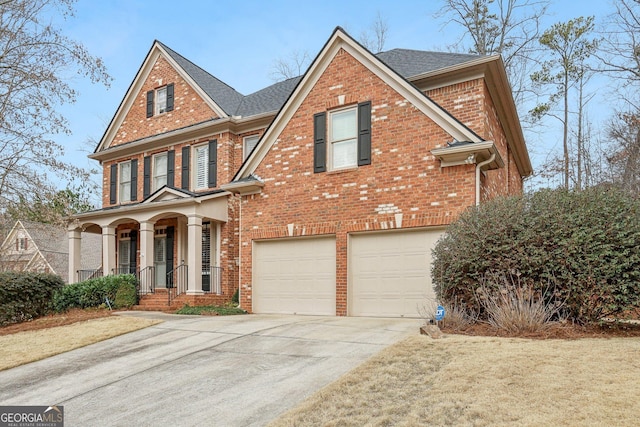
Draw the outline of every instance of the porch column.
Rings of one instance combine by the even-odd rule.
[[[116,266],[116,231],[115,227],[107,226],[102,227],[103,247],[103,275],[108,275],[112,273]]]
[[[68,278],[68,284],[75,283],[78,281],[78,276],[77,272],[81,267],[81,229],[73,229],[68,231],[69,255]]]
[[[139,276],[141,292],[145,293],[152,292],[155,287],[156,274],[153,268],[154,264],[154,222],[148,221],[141,221],[139,224],[140,266],[140,272]]]
[[[190,215],[188,218],[187,228],[188,246],[187,256],[188,260],[188,283],[187,294],[198,295],[203,294],[202,285],[202,217],[198,215]]]

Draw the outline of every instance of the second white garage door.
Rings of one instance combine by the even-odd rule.
[[[443,229],[429,230],[384,232],[352,235],[349,241],[349,316],[418,317],[420,314],[418,309],[436,297],[432,288],[430,271],[431,267],[431,251],[437,240],[443,233]]]
[[[258,313],[274,313],[328,315],[335,315],[336,297],[336,254],[335,237],[263,241],[254,241],[253,252],[253,312]]]

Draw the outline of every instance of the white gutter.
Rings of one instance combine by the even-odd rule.
[[[480,202],[480,177],[481,167],[482,167],[494,161],[497,154],[493,153],[492,153],[490,157],[486,160],[476,165],[476,206],[479,206]]]

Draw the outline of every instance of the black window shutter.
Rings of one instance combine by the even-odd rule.
[[[175,151],[173,150],[169,150],[167,156],[167,186],[170,187],[174,187],[175,175]]]
[[[131,162],[131,185],[130,200],[132,201],[136,201],[137,199],[137,180],[138,164],[138,160],[134,158]]]
[[[190,147],[182,147],[182,175],[181,188],[185,190],[189,190],[189,183],[190,175],[189,177],[190,167]]]
[[[143,198],[147,198],[150,194],[151,182],[151,157],[149,156],[144,157],[143,170]]]
[[[116,204],[117,200],[117,171],[118,165],[116,164],[112,164],[110,168],[110,204]]]
[[[167,85],[167,92],[166,107],[166,111],[168,112],[173,110],[174,108],[174,84],[172,83]]]
[[[209,188],[217,187],[217,140],[210,140],[208,148],[209,149],[208,156],[208,184]]]
[[[129,274],[136,274],[137,258],[137,242],[138,230],[130,230],[130,258],[129,263],[130,267]]]
[[[314,115],[314,173],[325,172],[326,170],[326,113],[318,113]]]
[[[146,107],[147,107],[146,116],[148,118],[153,116],[154,114],[154,91],[148,91],[147,93],[146,100],[147,98]]]
[[[371,164],[371,102],[368,101],[358,104],[358,166],[367,165]]]

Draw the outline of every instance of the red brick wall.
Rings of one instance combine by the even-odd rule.
[[[242,207],[241,262],[241,291],[243,308],[251,309],[251,282],[252,240],[289,236],[287,224],[294,224],[294,235],[336,234],[337,259],[337,315],[346,315],[347,280],[346,265],[347,254],[346,241],[348,232],[397,227],[395,214],[402,214],[402,228],[448,224],[463,210],[474,203],[475,193],[474,165],[440,168],[439,162],[429,153],[432,149],[451,141],[451,137],[396,92],[344,51],[340,51],[298,109],[256,171],[266,184],[261,194],[243,197]],[[372,102],[372,164],[340,172],[313,173],[313,115],[338,106],[338,95],[345,95],[346,104],[367,101]]]
[[[115,146],[197,123],[217,117],[215,113],[194,90],[175,70],[163,57],[159,57],[142,87],[116,134],[111,146]],[[170,83],[174,83],[174,107],[173,111],[153,116],[149,118],[146,117],[146,97],[147,91],[154,90]]]

